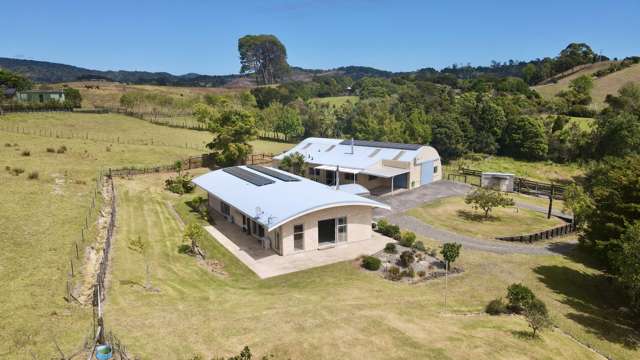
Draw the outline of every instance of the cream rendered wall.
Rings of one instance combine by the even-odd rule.
[[[314,251],[318,249],[318,221],[323,220],[342,217],[347,217],[347,242],[361,241],[371,239],[371,234],[372,208],[367,206],[340,206],[314,212],[292,220],[280,226],[282,243],[282,255],[288,255],[301,252]],[[304,228],[304,250],[298,251],[294,250],[294,242],[293,233],[294,225],[303,224]],[[340,243],[335,244],[340,245]]]

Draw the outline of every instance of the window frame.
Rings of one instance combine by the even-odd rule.
[[[293,232],[294,250],[297,251],[304,250],[305,246],[304,242],[304,224],[294,224],[293,227]],[[297,247],[295,242],[300,242],[301,246]],[[299,230],[295,229],[299,226]]]
[[[340,217],[336,218],[336,242],[339,243],[343,243],[348,242],[348,220],[346,216],[342,216],[344,217]],[[341,239],[341,234],[344,234],[343,239]]]

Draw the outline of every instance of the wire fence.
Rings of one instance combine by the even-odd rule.
[[[0,123],[0,131],[12,133],[36,136],[60,139],[75,139],[114,144],[132,145],[153,146],[191,149],[196,150],[205,150],[205,143],[199,144],[195,144],[186,142],[182,145],[174,144],[170,144],[158,139],[151,138],[137,139],[133,139],[117,136],[109,136],[94,134],[87,132],[75,132],[58,129],[38,127],[37,129],[33,129],[22,126],[5,123]]]

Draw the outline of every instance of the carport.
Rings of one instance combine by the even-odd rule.
[[[395,189],[402,188],[408,189],[409,187],[408,181],[409,175],[409,169],[404,169],[387,166],[375,166],[361,171],[362,175],[363,174],[374,176],[382,178],[390,179],[390,192],[393,193]]]

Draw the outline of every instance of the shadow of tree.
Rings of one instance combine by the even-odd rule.
[[[490,214],[488,217],[484,217],[484,214],[467,210],[458,209],[456,212],[458,216],[465,220],[479,222],[492,222],[499,221],[499,218]]]
[[[639,337],[633,326],[633,320],[628,318],[626,313],[617,309],[625,305],[624,296],[621,290],[614,285],[612,277],[604,274],[589,274],[564,266],[550,265],[534,267],[534,271],[538,276],[541,282],[556,293],[565,297],[561,302],[571,307],[575,311],[567,314],[567,317],[584,327],[589,332],[607,341],[620,344],[630,349],[638,349],[638,344],[635,340]]]

